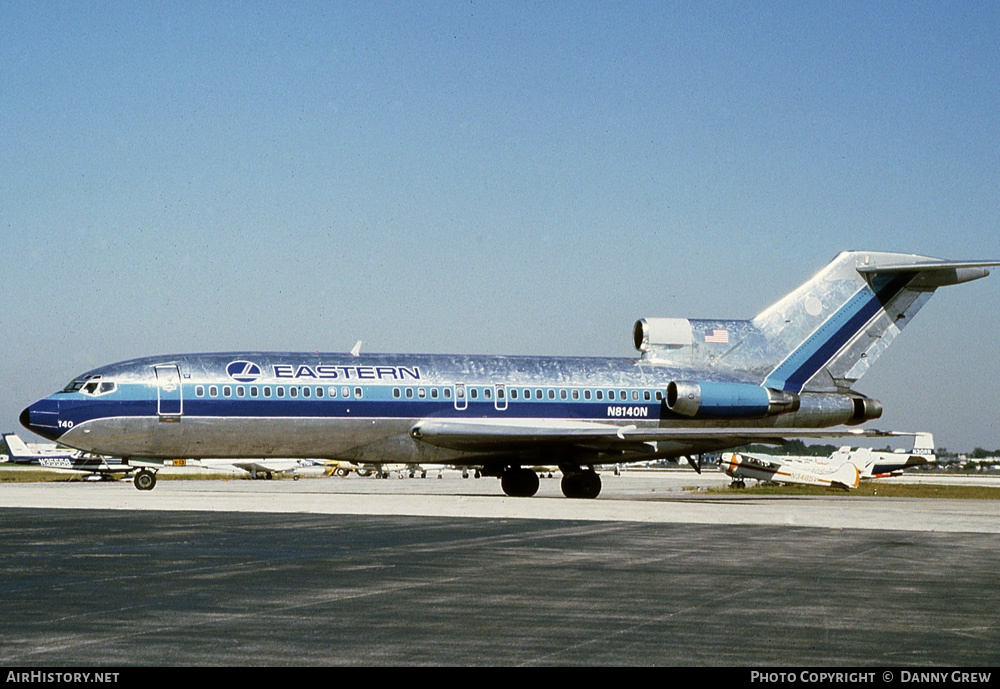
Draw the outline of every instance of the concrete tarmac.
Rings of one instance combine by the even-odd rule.
[[[293,665],[677,665],[771,667],[985,666],[1000,663],[1000,595],[994,579],[1000,568],[1000,505],[995,501],[829,497],[765,498],[714,496],[682,489],[724,479],[685,472],[606,474],[601,498],[587,502],[559,497],[558,480],[543,480],[538,498],[508,499],[495,479],[463,480],[456,474],[420,480],[333,479],[290,481],[160,481],[153,492],[139,492],[127,483],[0,484],[0,575],[6,594],[0,625],[0,661],[8,666]]]

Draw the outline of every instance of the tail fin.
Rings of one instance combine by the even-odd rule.
[[[779,363],[767,374],[763,384],[769,388],[797,393],[805,389],[816,391],[835,391],[850,388],[865,372],[939,287],[970,281],[989,275],[988,266],[1000,265],[997,261],[951,261],[908,254],[877,252],[842,252],[813,278],[754,318],[752,322],[764,337],[765,358]]]
[[[34,454],[26,444],[15,434],[9,433],[2,436],[8,450],[9,457],[11,462],[23,461],[34,458]]]
[[[857,489],[860,483],[861,471],[852,461],[845,461],[833,474],[830,478],[830,484],[848,489]]]
[[[934,442],[932,433],[927,432],[919,432],[915,434],[913,448],[910,454],[916,459],[918,457],[929,463],[936,461]]]

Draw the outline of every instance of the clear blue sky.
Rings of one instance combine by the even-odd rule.
[[[360,338],[368,351],[630,355],[633,320],[649,316],[750,317],[805,280],[843,248],[903,251],[957,259],[1000,259],[1000,4],[993,2],[264,2],[48,2],[5,0],[0,6],[0,236],[4,335],[0,343],[0,430],[16,430],[19,410],[87,369],[139,355],[232,349],[347,350]],[[878,427],[932,431],[948,449],[1000,448],[997,398],[1000,274],[975,283],[941,290],[857,387],[887,407]]]

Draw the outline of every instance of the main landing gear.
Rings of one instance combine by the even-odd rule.
[[[561,483],[561,488],[564,495],[569,498],[588,499],[593,499],[597,497],[601,491],[602,485],[599,475],[594,470],[582,470],[574,472],[564,473]]]
[[[602,486],[601,479],[593,469],[578,469],[564,469],[561,484],[561,488],[564,495],[569,498],[590,499],[596,498],[600,493]],[[535,471],[517,466],[509,466],[503,470],[500,475],[502,488],[505,494],[512,497],[531,497],[537,493],[539,486],[539,478]]]
[[[505,494],[512,497],[530,497],[535,495],[539,487],[539,480],[538,476],[533,470],[516,467],[509,467],[503,471],[501,478],[501,485]]]

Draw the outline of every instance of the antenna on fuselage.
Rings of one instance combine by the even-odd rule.
[[[358,340],[354,346],[350,351],[353,357],[358,357],[360,353],[362,344],[362,340]]]

